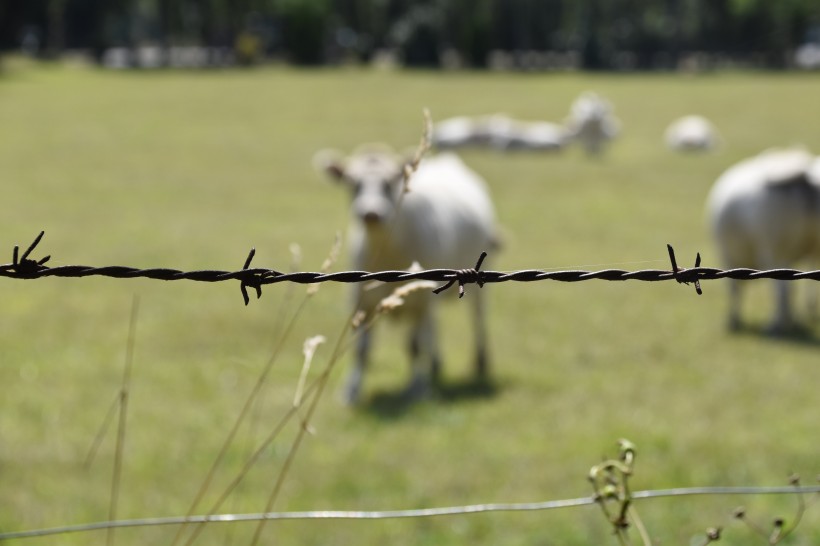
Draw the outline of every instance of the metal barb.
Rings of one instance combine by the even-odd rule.
[[[459,298],[462,298],[464,294],[464,284],[469,283],[475,283],[482,288],[485,282],[484,276],[484,272],[480,270],[482,264],[487,255],[483,250],[474,268],[470,269],[455,270],[453,273],[454,277],[445,284],[433,290],[433,293],[438,294],[448,289],[457,281],[459,285]]]
[[[41,231],[35,239],[21,255],[19,255],[19,246],[15,245],[13,251],[13,257],[12,264],[6,268],[22,275],[29,275],[40,271],[47,268],[44,264],[49,261],[51,256],[48,255],[38,260],[29,259],[29,256],[42,239],[45,231]]]
[[[261,298],[262,292],[262,288],[258,278],[254,275],[252,280],[248,280],[248,278],[243,278],[241,282],[240,288],[245,305],[247,306],[250,300],[247,291],[247,287],[250,286],[256,290],[257,299]],[[243,271],[248,269],[255,254],[255,248],[251,248],[242,268]]]
[[[675,280],[679,283],[686,284],[693,283],[697,294],[702,296],[702,291],[697,273],[685,268],[679,268],[677,264],[673,248],[669,243],[667,247]],[[699,268],[701,263],[701,257],[698,251],[696,257],[694,270],[695,269]]]
[[[23,262],[26,261],[31,252],[34,250],[44,236],[44,231],[41,231],[39,234],[23,254],[19,261]]]

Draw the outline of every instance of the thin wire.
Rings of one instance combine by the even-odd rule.
[[[435,508],[383,511],[342,511],[324,510],[314,511],[225,514],[161,517],[98,522],[24,531],[0,533],[0,541],[14,539],[39,537],[62,534],[103,530],[117,528],[177,525],[188,523],[221,523],[272,520],[366,520],[411,518],[465,515],[492,512],[537,511],[593,505],[599,501],[594,495],[579,498],[527,503],[495,503]],[[636,491],[631,493],[633,499],[652,499],[668,497],[707,495],[752,495],[820,493],[820,486],[791,486],[759,487],[747,486],[743,487],[699,487]]]
[[[616,262],[595,263],[589,264],[574,264],[550,267],[537,268],[544,271],[549,271],[572,270],[603,267],[610,268],[614,266],[645,264],[656,263],[665,263],[667,260],[657,259],[650,260],[635,260]],[[508,270],[504,273],[514,273],[516,270]]]

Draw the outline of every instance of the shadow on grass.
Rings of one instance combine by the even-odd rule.
[[[437,385],[430,395],[421,399],[408,395],[406,390],[390,391],[377,391],[359,406],[359,410],[382,419],[397,419],[411,413],[414,409],[424,405],[435,404],[448,404],[471,400],[489,399],[494,397],[501,391],[498,383],[494,382],[470,380],[462,382],[448,382]]]
[[[799,345],[820,347],[820,337],[813,327],[808,325],[796,325],[792,327],[787,331],[781,332],[772,332],[766,326],[758,324],[744,324],[730,332],[734,335],[754,337],[768,339],[777,342]]]

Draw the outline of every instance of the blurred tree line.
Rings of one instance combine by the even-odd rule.
[[[368,61],[381,50],[394,50],[403,64],[411,66],[437,66],[454,59],[464,66],[482,67],[491,62],[493,52],[542,52],[573,53],[580,67],[590,69],[675,67],[683,55],[698,52],[735,58],[753,55],[757,64],[774,67],[787,65],[789,52],[806,41],[820,41],[820,0],[0,0],[0,50],[23,49],[42,56],[54,56],[67,49],[90,50],[99,59],[106,48],[151,44],[166,46],[177,44],[229,48],[248,61],[274,56],[298,64],[316,64],[351,60]]]

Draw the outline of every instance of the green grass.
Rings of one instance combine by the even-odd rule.
[[[574,149],[552,156],[464,152],[463,157],[490,183],[507,241],[491,268],[668,268],[665,245],[672,242],[684,267],[701,251],[706,266],[719,265],[702,216],[705,196],[714,179],[731,164],[768,146],[801,143],[820,151],[820,77],[788,74],[640,75],[547,75],[264,69],[254,71],[123,73],[7,64],[0,85],[0,247],[10,262],[13,245],[26,246],[41,229],[47,232],[34,257],[52,254],[51,264],[238,269],[253,245],[256,266],[288,269],[291,242],[301,245],[304,270],[316,270],[347,221],[346,196],[311,170],[311,155],[321,147],[350,148],[377,139],[403,149],[418,142],[423,106],[436,118],[503,111],[517,117],[561,120],[578,92],[593,88],[612,100],[625,129],[604,158],[593,161]],[[625,436],[638,445],[635,489],[717,485],[780,485],[795,471],[811,482],[818,471],[818,325],[804,338],[778,341],[753,333],[729,335],[724,328],[726,300],[723,282],[704,282],[704,296],[675,283],[568,283],[488,285],[496,392],[482,397],[468,389],[470,344],[465,305],[449,305],[444,313],[445,374],[455,396],[403,409],[382,402],[403,386],[407,371],[400,329],[383,327],[365,392],[376,402],[348,410],[338,400],[343,374],[337,369],[313,422],[317,434],[304,441],[274,509],[391,509],[568,498],[589,495],[586,473]],[[115,434],[111,429],[89,470],[82,463],[121,383],[132,295],[141,296],[119,508],[120,518],[183,515],[270,354],[279,320],[291,315],[305,288],[267,285],[262,299],[243,307],[237,284],[90,279],[0,280],[3,326],[0,330],[0,531],[11,531],[107,519]],[[263,535],[267,544],[616,544],[597,507],[549,512],[356,522],[271,522]],[[325,284],[303,313],[203,507],[235,476],[251,449],[290,407],[301,366],[301,344],[308,335],[325,334],[330,341],[319,350],[312,377],[324,366],[347,315],[345,287]],[[639,503],[639,509],[653,537],[665,544],[684,544],[711,525],[728,525],[722,544],[764,544],[728,516],[739,503],[762,521],[793,515],[794,499],[703,497]],[[718,125],[727,145],[710,156],[678,156],[663,148],[660,135],[671,118],[701,112]],[[266,453],[221,511],[256,512],[263,508],[297,429],[293,425]],[[255,524],[209,525],[198,544],[248,544]],[[758,282],[749,286],[746,313],[754,328],[764,324],[771,310],[770,286]],[[170,544],[174,527],[118,530],[117,544]],[[812,508],[790,545],[820,543],[820,507]],[[106,540],[103,532],[18,541],[22,544],[84,544]]]

